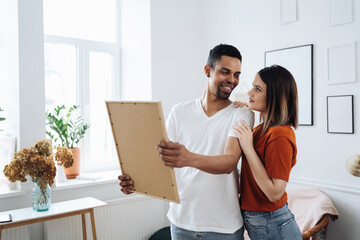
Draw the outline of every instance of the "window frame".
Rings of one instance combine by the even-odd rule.
[[[112,100],[121,98],[120,64],[120,46],[116,43],[100,42],[96,41],[59,36],[47,35],[44,34],[44,43],[63,44],[67,44],[76,46],[77,52],[76,66],[77,72],[76,76],[77,80],[76,85],[76,104],[80,106],[81,113],[84,119],[84,122],[91,124],[89,111],[90,105],[90,97],[89,95],[90,91],[89,87],[90,83],[90,71],[89,66],[90,56],[89,58],[90,52],[101,52],[110,54],[113,58],[113,90],[112,92],[113,96]],[[109,170],[119,167],[116,151],[114,158],[108,161],[102,162],[90,162],[90,135],[88,131],[80,142],[79,146],[82,150],[81,172],[93,172]],[[87,130],[91,132],[91,127]]]

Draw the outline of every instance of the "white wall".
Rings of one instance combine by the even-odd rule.
[[[173,105],[179,102],[192,99],[201,96],[206,80],[203,68],[206,62],[208,51],[206,36],[204,34],[204,13],[200,11],[203,1],[197,1],[188,0],[180,1],[171,1],[155,0],[151,2],[151,48],[152,78],[152,99],[157,100],[161,100],[165,115],[167,115]]]
[[[313,88],[314,126],[302,126],[296,131],[298,148],[298,162],[294,169],[289,188],[315,187],[323,189],[333,200],[340,213],[340,219],[330,225],[328,239],[360,239],[360,229],[356,226],[360,220],[360,209],[355,203],[360,202],[360,178],[353,177],[345,170],[345,161],[351,155],[359,152],[360,137],[357,124],[360,117],[359,104],[359,99],[360,80],[354,83],[331,85],[326,85],[326,48],[336,44],[356,41],[357,66],[355,75],[359,76],[360,1],[353,1],[353,23],[333,27],[329,27],[329,0],[312,1],[308,0],[297,1],[298,9],[298,19],[295,23],[280,25],[280,0],[273,1],[261,0],[254,1],[236,0],[215,1],[217,0],[180,1],[154,0],[151,5],[152,87],[153,99],[162,99],[165,113],[169,112],[172,105],[189,99],[200,97],[206,80],[202,71],[209,49],[219,43],[229,43],[238,47],[244,57],[240,82],[243,92],[250,88],[253,79],[257,71],[264,67],[264,52],[271,50],[307,44],[314,44],[314,65]],[[327,134],[326,96],[349,94],[354,95],[355,117],[355,134]]]
[[[20,122],[19,130],[20,148],[33,146],[36,141],[45,137],[45,123],[44,119],[45,103],[44,56],[43,31],[42,4],[42,0],[29,1],[25,0],[18,0],[19,46],[19,102]]]
[[[120,43],[121,53],[120,57],[121,66],[120,70],[121,80],[121,99],[126,100],[151,100],[151,53],[150,42],[151,38],[150,25],[150,1],[146,0],[137,0],[125,1],[118,1],[120,23],[121,24],[118,29],[118,42]]]

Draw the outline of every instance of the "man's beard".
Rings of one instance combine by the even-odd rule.
[[[217,89],[216,94],[217,98],[223,100],[228,100],[229,96],[230,98],[231,92],[230,93],[226,93],[220,90],[220,85]]]

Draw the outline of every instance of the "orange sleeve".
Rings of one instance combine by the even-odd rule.
[[[266,149],[264,162],[269,177],[274,178],[282,179],[288,182],[291,169],[295,163],[294,160],[296,149],[293,142],[289,138],[284,136],[280,136],[275,138],[268,142]]]

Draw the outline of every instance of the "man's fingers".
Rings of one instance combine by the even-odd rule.
[[[158,152],[162,155],[174,155],[175,153],[173,149],[165,148],[158,146],[157,148]]]
[[[176,166],[176,163],[173,158],[167,157],[166,156],[164,160],[163,158],[163,161],[165,166],[174,167]]]
[[[171,144],[175,144],[173,142],[169,141],[162,141],[164,140],[160,141],[158,146],[165,148],[167,148],[171,146],[173,145]]]
[[[158,145],[158,147],[166,148],[170,149],[174,149],[179,147],[179,144],[174,142],[169,141],[165,142],[167,141],[160,141]]]
[[[164,162],[164,165],[170,167],[174,167],[174,163],[170,162]]]
[[[127,175],[120,175],[119,174],[118,179],[122,181],[131,180],[131,178]]]
[[[176,158],[174,157],[162,155],[161,157],[163,161],[165,166],[174,167],[176,166]]]
[[[122,187],[131,186],[135,185],[134,184],[134,183],[131,179],[131,181],[122,181],[118,184]]]
[[[125,194],[129,194],[134,193],[130,191],[133,190],[134,190],[134,184],[133,180],[131,180],[130,176],[123,174],[125,175],[119,175],[118,178],[120,181],[119,185],[121,186],[121,191]]]
[[[171,156],[162,155],[161,157],[164,162],[175,162],[176,160],[176,158]]]
[[[122,188],[121,191],[126,194],[132,194],[133,192],[128,190],[127,188]]]

